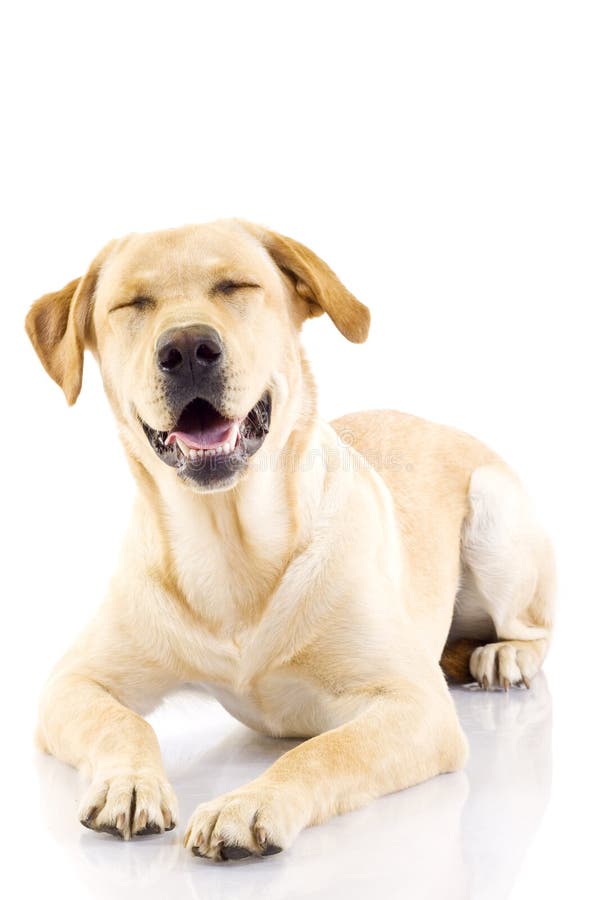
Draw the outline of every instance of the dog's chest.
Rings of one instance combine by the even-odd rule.
[[[213,695],[230,714],[247,726],[257,731],[278,737],[310,737],[338,726],[359,712],[363,700],[354,696],[333,697],[325,689],[296,673],[280,669],[265,675],[250,689],[240,689],[233,685],[202,680],[200,684],[207,692]]]
[[[269,471],[267,481],[237,501],[235,512],[217,497],[219,505],[198,507],[183,501],[170,513],[169,536],[179,592],[185,597],[186,605],[197,615],[198,628],[175,628],[172,649],[179,658],[188,681],[199,685],[215,696],[232,715],[252,728],[272,735],[305,736],[320,733],[346,720],[353,710],[351,699],[334,697],[318,684],[318,679],[276,659],[285,655],[296,628],[294,610],[298,609],[317,572],[322,574],[321,560],[329,545],[322,535],[320,542],[308,545],[290,563],[290,513],[284,491]],[[328,585],[321,584],[321,596],[327,596]],[[336,533],[327,527],[327,536]]]
[[[314,735],[337,726],[359,711],[360,701],[355,697],[334,695],[320,680],[316,671],[303,669],[292,663],[283,663],[257,672],[252,665],[256,646],[256,629],[237,630],[235,639],[211,638],[206,632],[188,635],[189,642],[185,649],[188,676],[187,681],[200,687],[215,697],[230,714],[249,727],[262,733],[285,737],[305,737]]]

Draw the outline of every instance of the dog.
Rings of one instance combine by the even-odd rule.
[[[195,855],[221,861],[274,854],[289,847],[300,831],[379,797],[464,766],[468,751],[446,680],[478,682],[484,690],[529,684],[546,655],[553,627],[554,569],[552,548],[517,477],[493,451],[462,432],[395,411],[356,412],[328,424],[318,418],[315,384],[299,338],[304,320],[326,313],[348,341],[366,340],[371,316],[320,257],[298,241],[245,221],[229,220],[115,239],[98,254],[85,275],[35,302],[26,318],[26,330],[46,370],[73,405],[81,389],[84,349],[94,354],[138,490],[131,523],[109,592],[96,617],[52,672],[41,697],[37,736],[39,747],[83,771],[91,780],[78,812],[83,826],[125,838],[170,830],[177,822],[177,800],[165,775],[157,739],[145,716],[168,692],[187,682],[205,688],[239,721],[267,735],[306,738],[252,782],[195,809],[183,841]]]

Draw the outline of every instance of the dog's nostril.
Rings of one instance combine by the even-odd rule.
[[[211,363],[217,360],[221,353],[221,347],[216,342],[209,340],[205,340],[196,347],[196,359],[201,362]]]
[[[158,339],[156,349],[156,363],[158,367],[164,374],[180,381],[184,379],[195,379],[194,371],[199,373],[219,363],[223,355],[223,346],[219,335],[214,328],[204,325],[198,325],[170,329],[164,332]]]
[[[162,348],[159,354],[159,364],[162,369],[166,371],[171,371],[179,367],[183,361],[182,353],[175,346],[167,347]]]

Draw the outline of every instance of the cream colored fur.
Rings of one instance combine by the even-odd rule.
[[[298,339],[304,318],[326,312],[349,340],[365,340],[369,314],[316,255],[295,241],[246,223],[223,222],[124,238],[105,247],[85,277],[36,302],[27,319],[28,332],[47,370],[73,403],[80,389],[84,345],[95,354],[139,491],[125,545],[105,602],[85,632],[55,668],[42,696],[38,733],[41,747],[86,772],[91,781],[78,813],[86,826],[124,836],[170,828],[177,820],[177,800],[165,776],[156,736],[143,717],[168,691],[185,682],[205,686],[237,719],[266,734],[307,737],[256,780],[197,808],[185,831],[185,843],[194,853],[216,859],[269,854],[289,846],[300,830],[386,794],[463,766],[468,751],[439,662],[449,634],[481,641],[470,662],[472,677],[487,687],[527,682],[540,667],[552,632],[553,556],[516,477],[490,450],[463,433],[393,411],[352,414],[330,425],[318,418],[312,378]],[[185,484],[153,453],[136,415],[160,429],[167,417],[153,365],[156,339],[168,326],[207,322],[221,332],[231,353],[227,413],[244,416],[268,385],[273,397],[272,429],[246,474],[228,491],[201,494]],[[216,301],[209,288],[216,275],[255,280],[261,291]],[[116,306],[139,291],[151,291],[159,305],[143,314]]]

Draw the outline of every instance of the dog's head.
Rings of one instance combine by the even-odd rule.
[[[360,343],[368,337],[369,311],[347,291],[321,258],[298,242],[246,222],[226,221],[147,234],[134,234],[105,246],[86,274],[56,293],[45,295],[33,305],[26,319],[27,332],[47,372],[61,386],[70,404],[74,403],[81,389],[84,348],[89,347],[99,362],[105,388],[131,453],[154,467],[159,460],[198,491],[222,490],[234,486],[271,431],[279,450],[300,410],[295,407],[302,377],[301,354],[298,335],[303,319],[326,312],[347,339]]]

